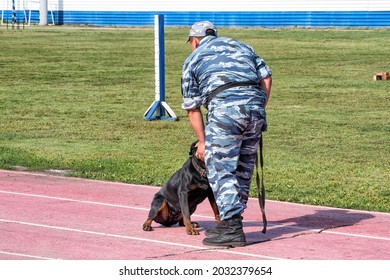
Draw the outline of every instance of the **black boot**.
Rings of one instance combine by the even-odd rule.
[[[242,228],[242,217],[235,217],[223,221],[214,229],[209,231],[210,237],[204,239],[203,242],[204,245],[212,246],[235,247],[245,246],[246,242],[245,235]]]
[[[214,228],[213,228],[205,230],[205,236],[209,237],[214,236],[220,234],[223,230],[227,229],[227,226],[225,222],[223,221],[222,221]]]
[[[225,221],[221,221],[216,227],[209,229],[205,230],[205,236],[208,237],[214,236],[219,234],[226,229],[227,229],[228,226]],[[242,216],[235,216],[231,218],[240,218],[242,222],[243,219]]]

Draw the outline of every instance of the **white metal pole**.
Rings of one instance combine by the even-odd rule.
[[[160,62],[160,48],[161,50],[160,41],[160,26],[159,15],[155,15],[154,18],[154,39],[155,45],[155,100],[159,101],[160,99],[160,89],[161,91],[160,84],[160,71],[161,67]]]
[[[145,113],[144,118],[148,120],[160,119],[171,120],[175,120],[178,118],[169,106],[165,101],[165,61],[164,54],[165,50],[164,45],[164,15],[155,15],[154,18],[155,58],[155,100]],[[165,117],[165,110],[170,116],[171,117]],[[155,114],[155,116],[152,115]]]
[[[40,11],[39,9],[40,14],[39,18],[40,20],[39,25],[40,25],[44,26],[48,24],[48,0],[40,0]]]
[[[16,24],[16,11],[15,0],[12,0],[12,23],[13,25]]]

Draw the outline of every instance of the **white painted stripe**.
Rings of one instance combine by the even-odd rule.
[[[56,200],[71,202],[88,204],[95,205],[111,207],[123,208],[127,209],[142,210],[146,211],[150,210],[146,208],[129,206],[116,204],[97,202],[89,201],[85,200],[81,200],[66,198],[58,197],[43,195],[24,193],[5,191],[0,190],[0,193],[8,194],[13,195],[17,195],[29,197],[33,197],[40,198]]]
[[[133,184],[100,180],[92,179],[87,179],[75,177],[66,177],[58,175],[49,174],[43,173],[35,173],[23,171],[0,170],[0,174],[2,173],[15,174],[17,175],[22,174],[30,176],[49,177],[59,178],[61,179],[73,181],[75,180],[79,181],[92,182],[103,183],[112,185],[116,185],[129,188],[141,188],[152,189],[158,191],[159,186],[154,186]],[[355,209],[339,208],[327,206],[313,205],[282,201],[272,200],[266,200],[266,203],[284,204],[288,204],[303,207],[323,209],[333,209],[350,211],[362,213],[368,213],[378,215],[390,216],[390,213],[385,212],[371,211],[361,210]],[[257,200],[257,198],[249,198],[249,200]],[[0,178],[0,184],[1,182],[1,176]]]
[[[34,258],[34,259],[49,260],[60,260],[58,259],[49,258],[41,256],[37,256],[26,254],[16,253],[14,252],[0,251],[0,254],[7,255],[23,257]]]
[[[321,232],[323,233],[339,235],[346,235],[354,237],[363,238],[373,239],[378,240],[390,241],[390,238],[382,237],[378,237],[365,235],[357,234],[346,234],[342,232],[338,232],[325,230]]]
[[[310,208],[324,209],[339,210],[350,211],[362,213],[373,214],[378,215],[389,216],[390,218],[390,213],[385,212],[371,211],[354,209],[340,208],[333,207],[327,206],[316,205],[304,204],[297,203],[284,201],[268,200],[266,200],[274,204],[297,205],[295,206]],[[256,199],[257,201],[257,198],[248,198],[251,199]]]
[[[68,177],[59,175],[55,175],[48,173],[42,173],[23,171],[1,170],[0,171],[0,175],[3,174],[8,174],[11,176],[15,176],[14,178],[22,177],[19,175],[23,175],[35,177],[47,177],[56,178],[69,181],[75,181],[92,182],[101,183],[126,187],[140,187],[153,189],[157,190],[161,187],[157,186],[153,186],[143,185],[134,184],[119,182],[112,181],[108,181],[93,179],[88,179],[76,177]],[[2,178],[3,177],[0,177],[0,183]],[[10,177],[6,177],[4,178],[8,178]]]
[[[0,190],[0,193],[30,197],[34,197],[48,199],[80,203],[95,205],[110,207],[113,207],[129,209],[145,211],[149,211],[149,208],[128,206],[124,205],[107,203],[89,201],[85,200],[80,200],[65,198],[50,196],[34,194],[5,191]],[[328,234],[333,234],[361,238],[390,241],[390,238],[374,236],[338,232],[321,228],[313,228],[305,227],[290,225],[286,225],[278,223],[269,223],[268,226],[271,227],[282,227],[302,230],[307,231],[320,232]],[[214,220],[214,217],[194,214],[193,217],[197,217],[210,219]],[[250,222],[248,224],[256,224],[258,223]],[[335,209],[334,207],[329,209]]]
[[[268,256],[248,253],[233,251],[232,250],[210,249],[210,247],[205,247],[197,246],[186,244],[170,242],[152,239],[142,238],[131,236],[115,234],[85,230],[63,227],[55,226],[40,224],[14,220],[0,219],[0,222],[17,224],[22,225],[31,226],[49,229],[59,230],[80,233],[100,236],[127,239],[145,242],[174,246],[189,248],[194,249],[211,251],[215,252],[219,252],[225,254],[241,255],[244,256],[262,258],[272,260],[282,260],[284,259]]]
[[[337,235],[353,237],[358,238],[362,238],[378,240],[390,241],[390,238],[367,235],[356,234],[340,232],[333,231],[329,229],[317,228],[310,228],[298,226],[290,225],[286,225],[274,223],[269,223],[268,225],[272,227],[274,227],[291,228],[295,230],[298,229],[302,231],[311,231],[315,233],[328,234],[333,234]],[[253,224],[251,221],[249,224]]]

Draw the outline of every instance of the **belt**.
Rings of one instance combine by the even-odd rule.
[[[208,106],[212,99],[213,98],[218,94],[223,91],[230,88],[242,86],[253,86],[258,85],[258,83],[251,81],[247,81],[249,82],[236,82],[228,83],[217,88],[208,95],[208,99],[206,105],[205,103],[205,107],[209,107]]]

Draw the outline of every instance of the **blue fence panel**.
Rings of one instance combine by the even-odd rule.
[[[165,14],[165,26],[191,26],[195,21],[206,20],[213,21],[217,26],[222,27],[234,26],[241,27],[265,27],[269,28],[286,27],[312,27],[316,28],[327,27],[364,27],[371,28],[390,27],[390,11],[326,11],[276,12],[142,12],[120,11],[116,12],[110,11],[53,11],[56,25],[69,24],[103,26],[154,26],[154,14]],[[30,22],[34,23],[39,22],[38,11],[32,11],[33,15]],[[4,11],[4,18],[6,22],[11,19],[11,11]],[[24,17],[19,10],[18,17],[20,21]],[[51,19],[47,22],[51,23]]]

